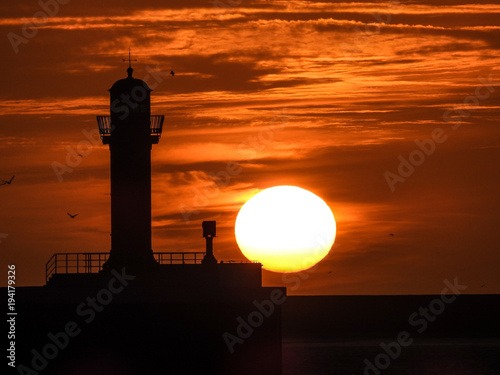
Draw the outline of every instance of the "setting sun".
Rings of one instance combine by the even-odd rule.
[[[329,252],[335,240],[336,228],[335,220],[331,210],[323,200],[314,194],[304,189],[293,186],[278,186],[264,190],[253,197],[243,205],[237,217],[235,227],[236,240],[242,252],[248,259],[261,262],[266,270],[277,272],[294,272],[304,270],[313,266],[323,259]]]

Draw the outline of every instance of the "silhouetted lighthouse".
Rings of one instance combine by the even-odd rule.
[[[20,373],[44,373],[55,375],[88,373],[127,374],[163,373],[221,375],[282,375],[281,305],[286,301],[286,287],[262,287],[262,267],[260,263],[238,260],[216,261],[213,250],[213,240],[216,235],[216,222],[208,220],[202,223],[207,252],[151,252],[151,148],[160,139],[164,117],[150,115],[150,89],[144,81],[133,78],[129,55],[128,77],[117,81],[110,89],[110,116],[97,116],[101,139],[110,148],[111,176],[111,217],[112,237],[110,253],[55,253],[45,265],[47,285],[43,287],[16,287],[16,310],[23,311],[23,323],[16,328],[15,361],[25,367],[17,367]]]
[[[101,138],[104,144],[109,144],[110,152],[111,186],[111,250],[109,260],[104,264],[104,269],[127,267],[127,269],[139,271],[151,268],[157,264],[153,256],[151,241],[151,152],[152,144],[158,143],[161,135],[164,116],[151,116],[150,103],[150,96],[151,90],[144,81],[132,77],[133,70],[130,65],[130,55],[129,58],[128,77],[117,81],[109,90],[110,94],[110,116],[97,116]]]

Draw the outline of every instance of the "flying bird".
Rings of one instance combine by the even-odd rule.
[[[10,180],[6,181],[5,180],[1,180],[3,183],[1,185],[9,184],[10,185],[15,176],[12,176]]]
[[[393,237],[394,237],[394,234],[392,233],[388,234]]]
[[[78,213],[73,215],[68,212],[67,213],[73,220],[77,215],[78,217]]]
[[[171,71],[170,73],[173,77],[175,75],[174,71]]]

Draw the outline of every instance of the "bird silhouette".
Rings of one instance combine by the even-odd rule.
[[[174,71],[171,71],[170,73],[173,77],[175,75]]]
[[[388,234],[393,237],[394,237],[394,234],[392,233]]]
[[[77,215],[78,217],[78,213],[73,215],[68,212],[67,213],[73,220]]]
[[[10,185],[15,176],[12,176],[10,180],[6,181],[5,180],[1,180],[3,183],[1,185],[9,184]]]

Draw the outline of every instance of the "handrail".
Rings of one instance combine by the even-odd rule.
[[[161,136],[164,119],[164,115],[151,115],[150,118],[150,131],[151,135],[156,135],[159,137]]]
[[[99,132],[102,139],[109,137],[114,129],[114,126],[111,121],[111,116],[107,115],[100,115],[96,116],[98,124]],[[150,135],[159,139],[161,136],[164,120],[164,115],[150,115]]]
[[[154,252],[153,254],[158,263],[163,264],[197,264],[201,263],[205,255],[205,252]]]
[[[46,283],[53,274],[61,273],[68,274],[83,274],[96,273],[102,270],[103,265],[109,257],[109,252],[103,253],[56,253],[46,262]],[[201,264],[206,252],[154,252],[153,255],[159,264]],[[239,261],[231,260],[225,260],[220,263],[257,263],[254,261],[243,260]]]
[[[52,274],[59,273],[90,273],[99,272],[102,268],[102,266],[109,257],[109,253],[54,253],[46,264],[46,281],[48,281]]]

